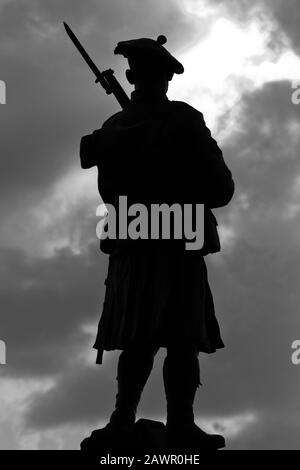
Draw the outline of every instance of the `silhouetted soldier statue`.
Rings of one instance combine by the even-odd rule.
[[[208,282],[204,255],[220,250],[215,218],[210,209],[227,205],[233,196],[234,186],[231,173],[224,161],[221,151],[206,125],[201,113],[186,103],[168,100],[166,94],[174,73],[182,74],[185,68],[162,45],[167,41],[163,35],[156,40],[142,39],[119,42],[114,52],[128,58],[129,68],[126,72],[127,79],[134,87],[129,105],[106,121],[101,129],[81,138],[81,168],[99,167],[99,189],[104,202],[116,205],[120,195],[126,195],[129,204],[140,203],[148,207],[155,203],[205,204],[205,242],[202,250],[185,250],[185,240],[105,240],[102,249],[110,255],[104,306],[94,347],[98,350],[97,363],[101,365],[103,351],[120,350],[117,373],[118,389],[115,408],[106,429],[120,436],[132,429],[142,392],[152,369],[154,357],[160,347],[166,347],[167,351],[163,366],[163,376],[167,405],[166,434],[169,446],[216,449],[224,446],[224,437],[217,435],[208,435],[194,423],[193,404],[195,395],[200,383],[199,352],[212,353],[224,346],[215,315],[212,295]]]

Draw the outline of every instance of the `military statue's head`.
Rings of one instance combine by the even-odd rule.
[[[120,54],[127,58],[130,68],[126,72],[126,76],[129,82],[136,86],[150,87],[154,83],[159,83],[164,84],[167,92],[168,82],[172,80],[174,73],[181,74],[184,72],[184,66],[174,57],[170,53],[163,45],[167,42],[167,38],[161,34],[156,40],[145,38],[131,40],[119,42],[113,53]]]

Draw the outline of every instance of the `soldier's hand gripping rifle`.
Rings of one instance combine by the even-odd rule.
[[[69,26],[64,22],[63,24],[68,35],[79,52],[82,56],[85,61],[96,76],[96,83],[100,83],[105,90],[107,94],[113,94],[119,103],[122,109],[126,108],[130,101],[126,93],[114,75],[114,71],[111,69],[101,72],[92,60]]]

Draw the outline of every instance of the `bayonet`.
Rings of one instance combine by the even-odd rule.
[[[101,73],[99,69],[90,57],[67,23],[63,22],[66,31],[69,37],[85,61],[96,77],[95,83],[100,83],[105,90],[107,94],[114,94],[117,100],[123,109],[129,104],[130,100],[126,93],[114,75],[114,71],[111,69],[102,72]]]

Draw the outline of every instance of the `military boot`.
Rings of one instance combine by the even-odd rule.
[[[225,442],[223,436],[219,435],[210,435],[206,433],[195,424],[194,420],[193,405],[197,389],[200,384],[200,372],[198,358],[196,354],[184,354],[170,354],[165,359],[163,367],[163,375],[167,406],[166,440],[169,450],[179,451],[216,450],[225,446]]]
[[[124,350],[120,355],[118,364],[117,377],[118,388],[116,398],[115,409],[112,414],[109,422],[107,426],[114,429],[118,428],[125,431],[133,427],[135,421],[137,408],[140,401],[143,390],[153,367],[154,356],[151,352],[139,351],[128,351]]]

